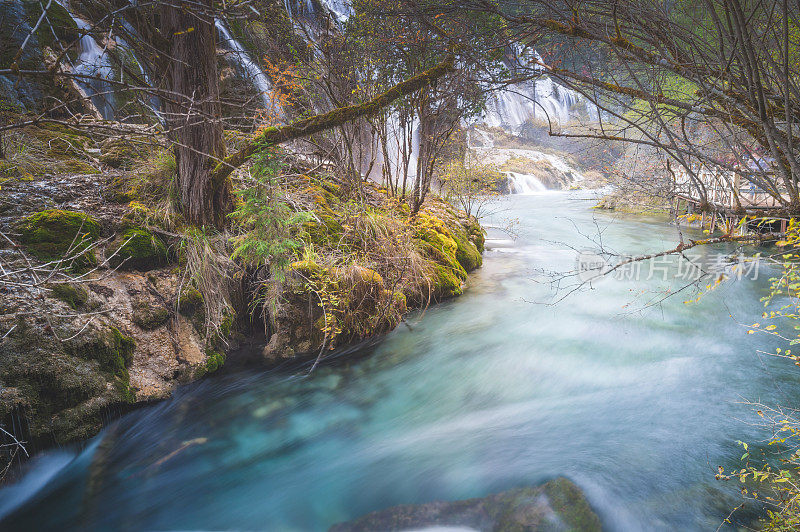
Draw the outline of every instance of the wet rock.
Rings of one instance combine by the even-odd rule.
[[[566,478],[557,478],[537,487],[518,488],[486,497],[452,502],[435,502],[417,505],[402,505],[371,513],[356,520],[331,526],[330,532],[397,531],[441,527],[459,528],[466,530],[516,532],[601,531],[600,519],[592,510],[579,488]]]

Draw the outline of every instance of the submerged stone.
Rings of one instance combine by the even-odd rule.
[[[480,531],[525,532],[554,532],[569,531],[592,532],[602,530],[599,518],[592,510],[580,489],[572,482],[564,478],[557,478],[540,486],[514,489],[486,497],[450,502],[435,502],[416,505],[401,505],[371,513],[353,521],[334,525],[329,531],[337,532],[400,531],[404,530],[445,528]]]

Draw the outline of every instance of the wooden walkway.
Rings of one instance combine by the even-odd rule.
[[[695,214],[700,215],[701,225],[709,224],[712,231],[719,227],[731,227],[736,225],[743,215],[756,215],[780,208],[782,203],[773,195],[742,179],[740,175],[734,172],[717,168],[712,169],[704,166],[694,172],[707,193],[704,199],[699,193],[699,185],[691,180],[689,173],[684,167],[675,172],[675,195],[678,212],[690,215]],[[776,218],[775,223],[770,223],[767,229],[771,232],[785,233],[786,219]]]

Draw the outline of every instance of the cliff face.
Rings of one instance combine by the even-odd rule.
[[[159,145],[137,144],[129,139],[95,139],[89,134],[49,127],[27,128],[14,133],[6,160],[0,166],[0,258],[5,269],[0,280],[0,420],[31,450],[90,437],[111,417],[135,404],[167,397],[177,385],[195,380],[222,367],[228,350],[246,335],[266,336],[263,358],[267,364],[299,356],[323,356],[332,349],[387,332],[399,324],[405,312],[462,293],[469,272],[480,265],[484,234],[478,224],[435,197],[413,217],[407,205],[371,183],[347,187],[328,174],[303,171],[301,163],[285,153],[286,169],[280,180],[280,197],[307,220],[292,233],[297,245],[281,278],[231,258],[236,239],[247,235],[241,229],[210,235],[183,225],[168,199],[175,165]]]

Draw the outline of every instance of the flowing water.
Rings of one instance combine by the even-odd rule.
[[[401,326],[378,346],[321,367],[308,378],[301,372],[247,370],[214,376],[178,390],[172,399],[130,413],[107,428],[81,451],[55,450],[37,457],[20,483],[0,491],[1,530],[223,530],[323,530],[332,524],[392,505],[475,497],[564,475],[581,487],[609,530],[714,530],[739,501],[739,484],[713,480],[717,465],[735,467],[742,452],[734,440],[757,441],[764,435],[745,421],[753,418],[742,398],[784,403],[799,387],[787,364],[755,352],[771,346],[739,324],[756,321],[767,284],[766,278],[729,282],[691,306],[686,292],[643,310],[646,303],[681,285],[659,279],[632,281],[605,279],[553,306],[541,304],[565,293],[551,291],[548,271],[573,269],[576,249],[590,244],[581,232],[623,253],[640,253],[675,246],[674,229],[656,220],[615,218],[591,210],[584,193],[552,193],[507,198],[502,216],[520,219],[515,246],[486,252],[484,268],[471,275],[467,294],[410,318],[412,329]],[[713,258],[715,250],[698,251]]]

